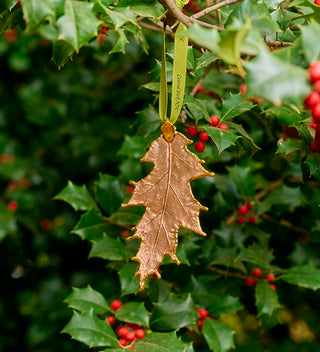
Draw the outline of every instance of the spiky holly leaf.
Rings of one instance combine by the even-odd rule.
[[[132,206],[141,205],[146,207],[146,211],[135,229],[135,234],[130,239],[136,238],[141,239],[139,251],[133,259],[141,264],[137,273],[140,277],[140,289],[143,289],[146,279],[153,274],[160,276],[157,269],[160,265],[165,255],[169,255],[172,261],[179,263],[176,253],[178,238],[178,231],[181,226],[191,230],[201,235],[205,235],[201,228],[199,217],[200,210],[207,210],[194,197],[191,190],[190,182],[195,179],[213,175],[201,166],[202,161],[187,149],[187,145],[191,143],[185,136],[174,131],[174,127],[168,121],[162,125],[163,134],[151,144],[148,151],[141,161],[154,163],[154,168],[148,176],[136,183],[135,189],[129,202],[123,206]]]

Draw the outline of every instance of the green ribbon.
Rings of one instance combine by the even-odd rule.
[[[173,125],[177,121],[183,104],[185,89],[187,62],[188,36],[185,34],[186,26],[182,23],[180,23],[175,34],[174,43],[173,75],[172,84],[172,91],[171,108],[170,121]],[[164,34],[161,73],[160,82],[159,105],[159,111],[160,119],[164,121],[166,120],[167,108],[168,101],[167,94],[166,63],[165,56],[165,32]]]

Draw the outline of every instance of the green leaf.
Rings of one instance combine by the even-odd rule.
[[[109,236],[105,234],[102,239],[95,240],[91,241],[93,242],[92,248],[89,254],[89,257],[98,257],[109,260],[120,261],[128,259],[128,254],[126,248],[124,244],[119,237],[114,239]]]
[[[215,143],[218,149],[219,153],[219,155],[222,151],[235,144],[235,141],[240,137],[229,131],[223,130],[216,127],[212,127],[204,126],[204,128],[209,135]]]
[[[146,335],[146,337],[140,341],[137,342],[135,346],[135,351],[138,352],[190,352],[194,350],[190,349],[189,344],[178,339],[175,332],[161,333],[157,332],[153,332],[153,333]]]
[[[255,143],[253,139],[247,132],[243,127],[242,125],[238,123],[234,123],[229,121],[228,124],[231,130],[235,130],[236,131],[243,137],[247,139],[248,139],[254,149],[261,150],[261,148]]]
[[[125,208],[121,208],[116,212],[111,215],[108,219],[112,222],[117,223],[124,225],[136,225],[144,213],[145,209],[144,207],[127,207]]]
[[[216,297],[213,301],[208,308],[209,313],[214,316],[217,317],[221,315],[224,315],[237,312],[238,311],[243,308],[243,306],[239,300],[239,298],[228,295],[226,296],[220,297]]]
[[[305,163],[309,168],[310,172],[310,174],[314,176],[316,179],[320,180],[320,155],[316,153],[312,153],[308,155],[306,160]]]
[[[115,44],[112,49],[112,50],[109,51],[109,54],[118,53],[118,52],[125,53],[125,47],[128,42],[129,44],[129,42],[123,29],[119,28],[120,29],[116,29],[115,32],[118,36],[118,38]]]
[[[238,190],[239,194],[246,196],[252,199],[254,197],[255,191],[253,177],[252,172],[250,167],[244,167],[236,165],[232,167],[227,168],[232,179],[236,185]]]
[[[222,322],[212,319],[204,319],[203,330],[203,334],[208,344],[211,351],[218,352],[226,352],[235,347],[233,337],[235,331]]]
[[[96,291],[89,286],[86,288],[73,288],[73,292],[64,300],[68,305],[68,307],[73,308],[83,313],[89,312],[93,309],[94,314],[101,314],[107,312],[110,308],[108,303],[104,297],[97,291]]]
[[[155,0],[135,0],[134,2],[131,0],[122,0],[119,5],[119,6],[124,7],[129,7],[131,11],[138,15],[138,16],[156,18],[160,17],[163,13],[163,8],[159,2]]]
[[[241,248],[241,251],[238,257],[238,260],[240,260],[251,263],[258,267],[263,268],[269,269],[270,267],[270,263],[274,258],[273,253],[272,255],[272,250],[266,250],[262,247],[255,243],[254,244],[247,248]]]
[[[121,188],[120,183],[117,177],[106,174],[101,174],[98,181],[95,184],[96,188],[95,191],[97,199],[100,204],[104,210],[109,214],[111,214],[121,207],[124,196],[124,194]]]
[[[218,247],[213,256],[213,260],[210,265],[221,265],[225,266],[229,268],[232,268],[240,270],[245,273],[246,273],[246,269],[242,262],[241,263],[238,259],[238,249],[237,247],[233,248],[224,248]]]
[[[100,3],[103,6],[101,6],[105,12],[110,18],[113,24],[115,29],[118,29],[127,23],[131,23],[137,26],[138,26],[135,14],[127,7],[117,7],[112,9],[112,10],[106,7]]]
[[[184,104],[186,105],[188,109],[196,120],[199,120],[205,117],[208,119],[209,119],[209,115],[206,107],[203,101],[194,97],[190,95],[188,95],[184,100]]]
[[[53,54],[52,59],[59,69],[63,66],[65,65],[65,64],[73,54],[74,50],[73,46],[69,43],[63,40],[55,40],[53,44]]]
[[[204,47],[209,49],[210,51],[214,53],[218,53],[219,52],[219,48],[218,44],[220,40],[220,39],[219,35],[217,31],[211,29],[205,28],[196,23],[194,24],[188,28],[187,33],[188,37],[198,44],[200,47]]]
[[[197,309],[190,295],[185,298],[177,298],[171,295],[167,300],[154,304],[154,311],[151,317],[150,324],[152,329],[159,330],[176,330],[186,326],[193,323],[197,320],[198,316]]]
[[[301,27],[302,43],[302,45],[304,50],[304,54],[309,64],[310,64],[320,59],[320,46],[314,44],[318,42],[320,35],[320,24],[314,21],[313,21],[307,25]]]
[[[102,320],[98,318],[94,315],[93,310],[89,312],[81,314],[77,312],[74,313],[70,321],[63,330],[62,332],[69,334],[72,338],[85,344],[91,347],[97,347],[108,346],[115,347],[119,346],[117,340],[117,338],[113,330],[110,325],[106,320]]]
[[[93,209],[92,209],[87,212],[81,216],[80,220],[72,230],[71,232],[79,235],[82,239],[95,240],[101,238],[103,234],[107,229],[106,222],[104,218]]]
[[[278,296],[277,292],[273,289],[267,281],[260,281],[257,285],[255,292],[256,303],[258,314],[259,315],[266,314],[270,315],[276,310],[280,308],[280,304],[278,300]]]
[[[137,117],[135,123],[136,128],[137,126],[137,135],[144,136],[150,135],[152,133],[159,129],[161,123],[158,112],[156,111],[154,107],[150,106],[149,107],[145,109],[140,111],[137,113]]]
[[[124,304],[116,311],[115,316],[118,320],[130,323],[139,324],[137,325],[148,327],[149,325],[149,317],[150,313],[148,311],[145,307],[143,302],[129,302]]]
[[[320,288],[320,269],[310,265],[304,265],[292,267],[286,270],[279,278],[289,283],[303,287],[311,289],[316,290]]]
[[[273,107],[267,110],[267,112],[271,112],[272,113],[282,122],[286,125],[288,126],[292,126],[301,121],[305,118],[304,117],[296,111],[289,107],[284,105],[277,107]]]
[[[139,290],[139,277],[135,275],[138,269],[138,264],[136,263],[127,263],[123,265],[119,271],[119,276],[121,288],[121,295],[125,295],[133,293],[137,293]]]
[[[211,51],[207,51],[199,57],[196,62],[196,68],[195,72],[196,72],[200,69],[206,68],[207,67],[218,59],[219,59],[219,56],[210,52]]]
[[[235,117],[238,116],[243,113],[254,108],[254,106],[251,102],[247,101],[242,101],[241,95],[239,94],[230,94],[230,96],[222,102],[221,115],[221,120],[227,120]]]
[[[64,13],[65,0],[25,0],[21,2],[24,18],[26,22],[29,29],[37,27],[43,20],[48,19],[52,21],[60,16]]]
[[[146,142],[143,137],[139,136],[135,136],[131,137],[126,135],[124,139],[124,141],[120,149],[117,154],[123,156],[125,156],[139,159],[143,157],[146,152],[147,143]]]
[[[223,34],[221,40],[219,44],[219,53],[222,59],[226,62],[230,64],[240,66],[240,60],[241,50],[242,46],[251,27],[250,23],[243,24],[237,20],[232,27],[229,26],[227,30]]]
[[[89,210],[95,207],[96,205],[94,201],[90,195],[85,185],[81,186],[78,186],[74,184],[70,181],[68,181],[68,185],[60,192],[53,198],[56,200],[61,200],[66,202],[72,206],[76,211],[81,210]]]
[[[59,33],[58,39],[63,40],[72,46],[75,51],[78,51],[81,47],[98,34],[98,26],[100,25],[100,21],[96,18],[92,11],[93,5],[92,3],[84,2],[80,1],[66,0],[65,5],[65,14],[57,20],[57,26]]]
[[[284,141],[280,141],[276,153],[282,153],[287,154],[298,151],[305,150],[307,149],[305,144],[304,141],[292,138],[293,139],[289,138],[288,140]]]
[[[278,189],[274,191],[266,197],[264,201],[264,205],[266,205],[270,207],[273,206],[285,205],[287,206],[289,211],[294,211],[294,209],[305,204],[306,201],[299,187],[289,187],[285,185],[283,185]]]
[[[270,101],[277,105],[289,101],[295,103],[300,102],[309,94],[310,90],[308,82],[308,73],[299,67],[283,61],[265,49],[263,49],[253,61],[247,63],[246,66],[248,73],[247,77],[248,95],[262,98]]]

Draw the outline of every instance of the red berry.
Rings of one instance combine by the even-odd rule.
[[[313,87],[315,91],[318,91],[316,92],[320,93],[320,80],[315,82]]]
[[[265,278],[266,278],[266,280],[270,283],[274,281],[275,279],[275,275],[272,273],[268,273]]]
[[[310,145],[310,147],[311,151],[316,152],[317,152],[318,148],[316,141],[313,141]]]
[[[129,194],[133,193],[133,192],[135,188],[135,187],[131,185],[127,187],[127,193],[129,193]]]
[[[199,136],[199,140],[205,142],[207,142],[209,139],[210,138],[207,132],[203,131],[204,132],[200,132]]]
[[[126,340],[129,342],[131,342],[135,340],[135,333],[131,331],[129,331],[126,336]]]
[[[5,37],[5,39],[9,42],[14,42],[16,41],[18,37],[17,33],[15,29],[11,29],[11,30],[4,33]]]
[[[110,325],[114,325],[116,320],[115,317],[111,316],[107,317],[107,320]]]
[[[191,0],[184,6],[188,7],[192,7],[192,1]]]
[[[240,216],[240,218],[239,216],[237,220],[239,224],[243,224],[247,221],[246,220],[243,216]]]
[[[9,201],[9,203],[7,205],[8,209],[12,211],[16,211],[19,207],[19,203],[17,201],[11,200],[13,201]]]
[[[218,127],[220,129],[228,131],[226,130],[228,130],[228,126],[224,123],[221,123]]]
[[[117,330],[115,330],[117,335],[119,335],[120,328],[121,330],[124,326],[123,325],[119,325],[116,329]]]
[[[254,268],[253,272],[252,273],[253,276],[258,278],[259,277],[261,276],[262,272],[260,268]]]
[[[15,160],[15,156],[10,154],[9,154],[4,153],[0,155],[0,162],[6,163],[9,162],[14,162]]]
[[[246,84],[242,84],[240,87],[240,93],[241,95],[245,95],[247,91],[247,85]]]
[[[53,226],[52,221],[48,219],[43,219],[45,220],[42,220],[40,224],[41,228],[45,231],[49,231],[52,227]]]
[[[201,85],[199,85],[196,90],[196,94],[198,94],[202,92],[203,90],[203,86]]]
[[[20,6],[21,5],[21,1],[18,1],[15,6]]]
[[[199,319],[198,321],[198,325],[197,326],[200,331],[203,327],[203,321],[204,323],[203,319]]]
[[[200,319],[204,319],[208,317],[209,314],[207,310],[203,308],[198,308],[198,312]]]
[[[304,103],[304,107],[309,110],[320,102],[320,94],[318,92],[314,91],[312,91],[305,99],[303,105]]]
[[[213,115],[211,116],[210,117],[210,122],[211,126],[215,127],[219,124],[220,120],[220,119],[217,115]]]
[[[273,284],[271,284],[270,287],[274,290],[276,290],[276,286]]]
[[[117,310],[122,306],[122,302],[119,300],[114,300],[111,304],[111,308],[115,310]]]
[[[247,210],[250,211],[253,209],[252,203],[251,202],[247,202],[246,205]]]
[[[183,9],[180,11],[185,15],[186,15],[186,11],[187,10]]]
[[[312,123],[310,123],[310,128],[315,129],[316,129],[317,125],[318,124]],[[319,82],[320,82],[320,81],[319,80]]]
[[[135,331],[135,337],[138,339],[143,339],[145,336],[145,331],[143,329],[139,329]]]
[[[197,135],[198,131],[196,127],[194,126],[189,126],[187,130],[187,132],[188,136],[193,137]]]
[[[249,217],[248,222],[252,224],[256,223],[256,219],[257,221],[256,216],[253,215]]]
[[[200,141],[199,141],[195,143],[195,148],[196,152],[200,153],[204,151],[205,150],[205,146],[204,142]]]
[[[253,278],[252,277],[248,277],[247,279],[246,277],[245,284],[248,286],[252,286],[255,282]]]
[[[309,68],[309,73],[310,81],[313,83],[320,80],[320,61],[315,61],[317,62],[312,63]]]
[[[242,205],[238,207],[238,211],[240,215],[246,215],[248,212],[248,210],[246,206],[244,205]]]
[[[118,335],[123,338],[126,339],[127,339],[127,335],[130,331],[127,327],[123,327],[118,330]]]
[[[320,103],[319,103],[313,107],[311,111],[314,123],[318,124],[319,122],[320,124]]]
[[[138,324],[130,323],[125,324],[130,328],[134,330],[136,330],[140,328],[140,326]]]
[[[319,5],[320,7],[320,0],[314,0],[314,4]]]
[[[255,98],[254,101],[254,103],[258,105],[262,102],[263,102],[263,98]]]
[[[121,346],[126,346],[127,345],[127,341],[124,339],[119,339],[118,341]]]
[[[125,230],[122,232],[122,236],[125,237],[129,235],[130,231],[129,230]]]

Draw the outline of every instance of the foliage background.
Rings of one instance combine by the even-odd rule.
[[[188,76],[186,102],[187,120],[177,125],[179,131],[185,133],[187,125],[196,124],[207,130],[207,118],[213,114],[224,115],[231,132],[225,138],[227,145],[220,144],[221,154],[210,144],[201,156],[216,175],[214,179],[194,182],[193,189],[197,198],[211,210],[202,215],[201,222],[208,236],[205,240],[182,230],[179,241],[184,261],[180,267],[167,263],[161,267],[163,280],[151,279],[146,294],[138,294],[136,289],[119,283],[118,271],[129,259],[107,261],[94,257],[88,259],[92,243],[68,232],[79,222],[79,217],[69,205],[53,199],[67,184],[68,179],[77,185],[86,184],[102,215],[108,218],[118,210],[119,200],[104,201],[112,179],[121,189],[111,193],[122,200],[128,199],[127,187],[131,179],[138,180],[151,169],[138,161],[149,143],[159,134],[157,113],[151,106],[156,100],[162,35],[158,32],[145,30],[141,33],[132,18],[120,25],[108,16],[91,23],[97,35],[103,23],[111,28],[106,36],[84,38],[80,53],[67,63],[70,46],[60,51],[56,40],[53,55],[50,40],[56,39],[52,29],[58,18],[44,17],[26,25],[20,7],[11,1],[2,6],[0,49],[0,155],[0,187],[1,191],[0,216],[1,285],[0,304],[0,351],[85,351],[89,348],[60,332],[72,315],[64,301],[74,287],[92,287],[103,294],[108,301],[122,296],[122,300],[145,302],[150,312],[161,295],[167,298],[170,292],[182,299],[189,293],[195,304],[216,310],[215,318],[235,330],[236,351],[316,351],[319,347],[319,293],[299,286],[318,288],[320,280],[317,270],[307,284],[297,279],[294,286],[282,280],[276,282],[276,298],[266,289],[264,317],[257,317],[257,293],[236,275],[248,276],[254,267],[261,266],[265,275],[268,271],[280,276],[283,269],[308,264],[319,267],[319,154],[311,152],[309,146],[314,136],[309,127],[310,117],[302,107],[302,100],[311,89],[305,71],[312,62],[319,59],[320,48],[314,41],[301,40],[301,24],[305,38],[311,33],[319,33],[319,10],[310,2],[294,1],[297,7],[285,9],[279,7],[279,0],[257,8],[254,1],[242,2],[243,10],[258,14],[253,27],[274,41],[274,32],[278,31],[280,40],[296,43],[293,47],[277,50],[273,56],[259,47],[260,34],[246,68],[249,73],[244,79],[242,67],[236,67],[241,53],[248,43],[241,40],[247,19],[236,13],[241,26],[231,20],[229,7],[221,12],[227,28],[222,41],[232,54],[214,37],[195,26],[190,32],[192,39],[214,47],[212,56],[203,57],[199,51],[189,53],[189,70],[195,74]],[[196,330],[195,317],[178,327],[168,328],[168,321],[150,330],[177,330],[183,341],[193,341],[196,351],[208,351],[207,341]],[[237,224],[237,207],[251,200],[258,220],[256,224]],[[126,222],[119,217],[116,226],[108,221],[99,236],[105,231],[113,238],[119,238],[132,221]],[[280,144],[287,132],[283,124],[297,127],[303,139]],[[266,85],[258,81],[259,72],[273,74],[268,68],[281,66],[286,75],[280,79],[278,71]],[[267,99],[258,105],[239,95],[240,84],[248,83],[249,94]],[[21,2],[24,13],[37,13],[26,0]],[[227,308],[212,305],[219,298],[228,297]],[[19,207],[15,213],[6,208],[9,201],[18,201]],[[75,204],[81,215],[92,208],[86,204]],[[196,96],[195,89],[200,83],[205,90]],[[169,43],[168,68],[170,78],[171,48]],[[240,125],[249,133],[250,138],[244,138]],[[228,103],[236,112],[227,116]],[[130,252],[137,245],[124,242]],[[123,32],[128,37],[124,56],[122,52],[125,43]],[[208,129],[209,135],[216,139],[215,132]],[[250,29],[248,37],[256,38]],[[257,52],[260,59],[252,61]],[[211,71],[204,77],[208,65]]]

